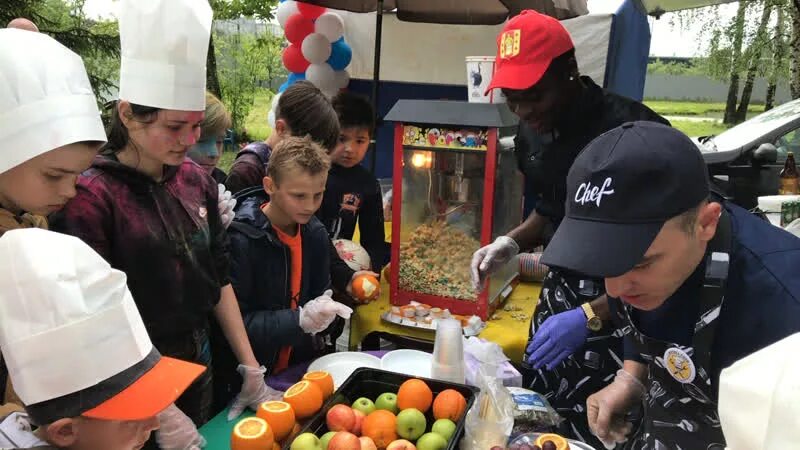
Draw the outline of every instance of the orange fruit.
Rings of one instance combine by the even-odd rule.
[[[274,441],[273,433],[268,424],[265,420],[257,417],[248,417],[238,422],[235,426],[231,435],[231,450],[262,450],[273,447]]]
[[[358,300],[362,302],[368,302],[374,298],[380,292],[380,284],[374,276],[366,274],[356,276],[352,283],[352,288],[353,296]]]
[[[281,444],[286,444],[290,442],[300,433],[301,429],[299,423],[295,423],[290,434],[289,435],[285,440],[281,441]]]
[[[295,423],[295,414],[292,406],[285,402],[279,401],[269,401],[261,404],[256,412],[256,416],[265,420],[270,426],[274,434],[275,440],[280,441],[284,440],[291,432]]]
[[[281,450],[281,446],[276,442],[274,444],[273,442],[272,450]]]
[[[450,389],[446,389],[437,395],[433,403],[433,414],[436,419],[441,419],[445,418],[457,423],[462,416],[466,408],[466,400],[464,396],[457,391]]]
[[[312,416],[321,409],[323,401],[323,396],[322,391],[318,388],[316,384],[306,380],[302,380],[292,386],[284,392],[283,400],[293,407],[296,419],[304,419]]]
[[[569,450],[570,447],[567,439],[557,434],[547,433],[539,436],[536,440],[535,445],[543,448],[545,442],[551,441],[555,444],[556,450]]]
[[[384,410],[376,410],[368,415],[363,419],[362,426],[361,435],[371,438],[375,444],[380,449],[384,449],[392,442],[398,438],[396,432],[396,416],[391,412]]]
[[[401,384],[397,394],[397,406],[401,411],[405,409],[414,408],[424,413],[430,409],[433,399],[433,395],[431,390],[424,381],[417,379],[410,379]]]
[[[307,372],[303,377],[303,380],[311,381],[313,383],[319,388],[323,395],[323,399],[326,400],[334,393],[334,383],[331,374],[325,371]]]

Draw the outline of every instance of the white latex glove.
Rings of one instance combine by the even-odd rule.
[[[172,404],[158,415],[160,427],[156,432],[156,441],[161,450],[198,450],[205,447],[206,443],[205,439],[200,435],[195,425],[190,418],[183,413],[175,404]]]
[[[625,370],[619,369],[613,382],[603,389],[588,397],[587,402],[587,416],[590,429],[607,448],[612,449],[619,443],[625,443],[633,425],[622,418],[641,400],[645,393],[645,387],[642,382]]]
[[[338,316],[348,320],[352,312],[352,309],[340,303],[335,301],[331,298],[332,290],[326,290],[322,295],[310,301],[303,306],[299,308],[299,325],[306,333],[315,334],[325,330],[335,319]]]
[[[377,273],[370,271],[356,271],[352,276],[350,281],[346,287],[346,293],[352,297],[355,298],[353,295],[353,283],[356,278],[361,275],[370,275],[379,280],[379,276]],[[380,297],[381,292],[380,283],[376,288],[371,297],[367,300],[355,299],[361,303],[368,303]]]
[[[266,369],[264,366],[257,367],[251,367],[240,364],[237,368],[237,372],[243,377],[243,382],[242,389],[231,404],[227,418],[230,421],[240,416],[245,409],[249,407],[255,411],[263,401],[282,400],[283,392],[278,391],[271,388],[265,383],[264,376]]]
[[[221,184],[218,184],[218,207],[223,227],[227,229],[227,228],[233,220],[235,215],[233,210],[237,202],[233,199],[230,191],[226,190],[225,186]]]
[[[486,278],[520,252],[518,244],[511,238],[507,236],[499,236],[493,243],[481,248],[474,253],[471,262],[471,274],[473,289],[477,292],[483,290]]]

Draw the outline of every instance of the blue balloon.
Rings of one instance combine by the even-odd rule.
[[[344,70],[350,63],[352,59],[352,49],[342,38],[332,44],[332,50],[331,55],[326,62],[336,71]]]
[[[279,93],[281,93],[285,91],[289,86],[288,80],[281,84],[278,90]]]
[[[287,80],[288,85],[290,85],[298,81],[307,79],[306,78],[305,73],[290,73]]]

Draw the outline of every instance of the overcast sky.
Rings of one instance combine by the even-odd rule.
[[[704,49],[698,46],[698,29],[681,30],[670,25],[671,14],[664,14],[660,20],[650,19],[652,37],[650,54],[654,56],[696,56],[702,54]],[[85,7],[87,14],[91,17],[108,17],[114,15],[117,1],[111,0],[86,0]],[[614,12],[621,3],[621,0],[588,0],[588,6],[591,13],[603,13]],[[736,3],[720,6],[720,12],[721,18],[731,18],[736,12]]]

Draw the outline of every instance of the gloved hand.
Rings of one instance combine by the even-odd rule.
[[[481,248],[474,253],[471,262],[471,274],[473,289],[477,292],[483,290],[486,277],[496,271],[513,257],[518,254],[520,250],[518,244],[511,238],[507,236],[499,236],[493,243]]]
[[[228,421],[235,419],[248,407],[256,411],[260,404],[266,401],[278,400],[282,399],[283,393],[271,388],[265,383],[264,376],[266,369],[264,366],[257,367],[251,367],[240,364],[237,368],[237,372],[243,377],[243,384],[241,390],[234,400],[230,407],[227,417]]]
[[[527,352],[530,356],[527,362],[537,369],[545,365],[548,370],[552,370],[563,360],[583,346],[589,333],[586,316],[583,309],[579,307],[547,318],[536,332],[527,348]]]
[[[353,283],[356,278],[361,275],[369,275],[373,276],[378,280],[380,280],[380,275],[371,271],[356,271],[352,276],[350,281],[346,287],[346,293],[351,296],[355,298],[353,295]],[[380,283],[375,290],[370,298],[366,300],[356,299],[360,302],[364,303],[368,303],[376,299],[380,296],[381,292]]]
[[[230,224],[234,219],[235,213],[233,210],[236,204],[236,199],[233,199],[230,191],[228,191],[224,185],[218,183],[218,207],[223,227],[227,229]]]
[[[619,369],[613,382],[603,389],[590,396],[587,400],[587,414],[589,427],[593,434],[599,438],[607,448],[614,448],[615,444],[625,442],[632,428],[632,423],[624,421],[624,417],[645,394],[645,387],[641,381],[623,369]]]
[[[306,333],[315,334],[324,331],[334,320],[338,316],[348,320],[352,312],[352,309],[340,303],[335,301],[331,298],[332,290],[326,290],[322,295],[310,301],[303,306],[299,308],[299,325]]]
[[[195,425],[190,418],[183,413],[174,403],[159,414],[160,427],[156,432],[156,442],[161,450],[198,450],[205,447],[206,443],[205,439],[200,435]]]

